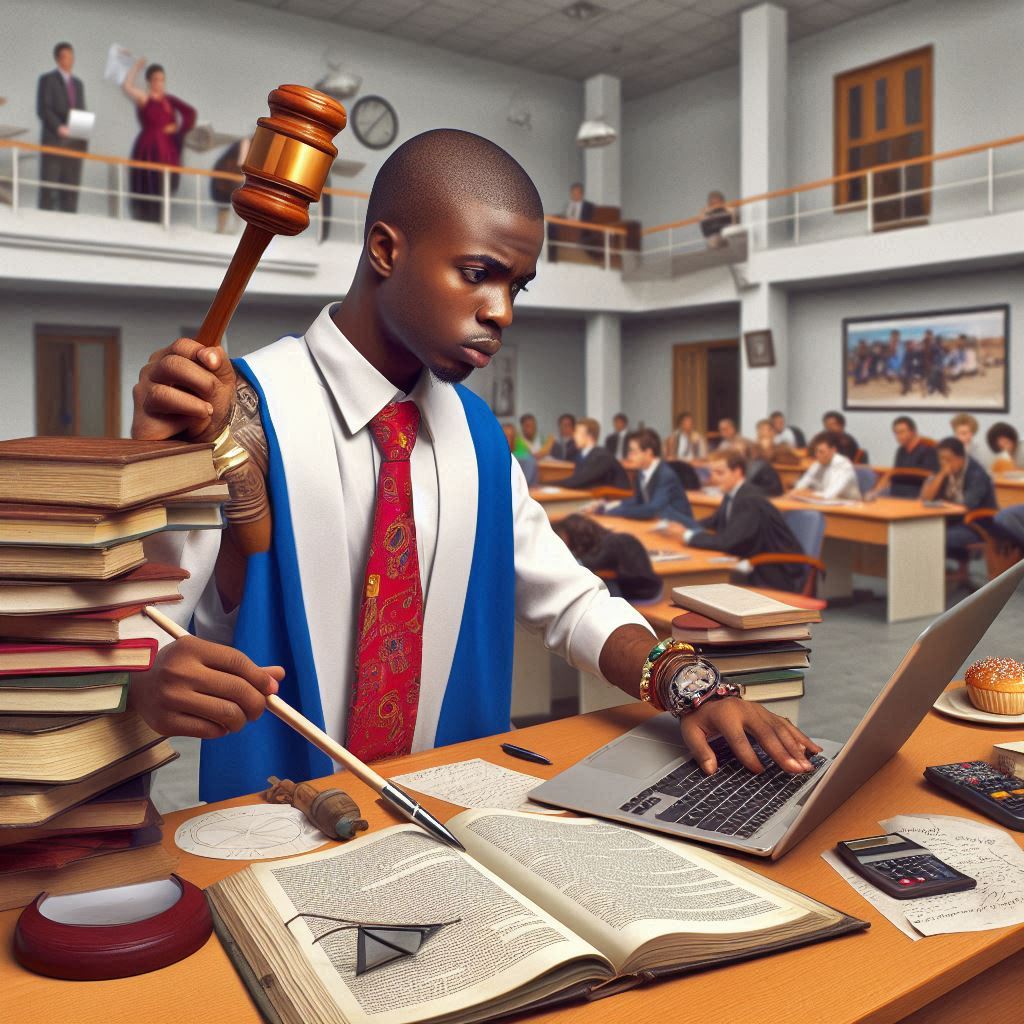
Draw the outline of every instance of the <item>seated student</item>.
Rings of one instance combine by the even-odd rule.
[[[965,506],[969,512],[981,508],[998,508],[991,478],[979,463],[967,456],[962,441],[950,436],[937,444],[938,471],[923,484],[920,497],[925,501],[942,500]],[[961,561],[961,580],[966,583],[966,564],[969,546],[979,540],[978,535],[960,519],[946,518],[946,554]]]
[[[964,446],[966,454],[985,467],[988,463],[988,455],[983,450],[976,437],[979,430],[979,424],[976,418],[968,413],[958,413],[951,418],[950,425],[954,435],[958,438]]]
[[[591,418],[582,418],[577,421],[574,434],[574,440],[579,450],[579,454],[576,468],[570,476],[557,482],[559,487],[583,489],[601,486],[611,486],[627,489],[631,487],[628,475],[623,467],[608,449],[598,444],[600,429],[598,422]]]
[[[822,418],[824,431],[833,433],[837,435],[839,453],[852,461],[856,460],[858,454],[861,450],[855,438],[846,431],[846,419],[840,412],[832,410],[825,413]],[[863,458],[866,462],[866,453]]]
[[[515,425],[511,423],[504,423],[502,428],[513,456],[518,462],[522,470],[528,486],[533,486],[537,484],[539,479],[539,473],[536,461],[527,449],[519,443],[521,439],[518,437]]]
[[[682,540],[689,546],[702,549],[721,550],[744,559],[766,553],[803,554],[800,545],[778,510],[746,480],[746,461],[740,451],[729,449],[709,457],[712,484],[723,492],[723,500],[713,515],[700,521],[697,527],[682,530]],[[794,591],[801,590],[806,573],[806,566],[778,564],[744,568],[750,575],[749,582],[754,585]]]
[[[731,447],[735,447],[744,452],[751,442],[739,434],[735,421],[729,417],[724,417],[719,420],[718,425],[719,440],[715,447],[716,451]]]
[[[581,565],[596,573],[604,571],[614,573],[616,578],[605,580],[610,593],[632,602],[648,602],[660,599],[663,591],[662,580],[655,574],[648,552],[642,543],[632,535],[607,529],[590,517],[573,514],[552,526]]]
[[[578,454],[578,448],[574,439],[574,433],[576,421],[575,416],[568,413],[564,413],[558,417],[558,436],[553,443],[549,453],[551,458],[563,461],[576,461]]]
[[[774,432],[776,444],[781,445],[787,445],[792,448],[806,448],[806,438],[800,429],[792,425],[787,424],[785,414],[778,410],[771,413],[769,421]]]
[[[605,448],[618,460],[625,459],[627,452],[628,418],[625,414],[620,412],[613,417],[614,432],[608,435],[605,441]]]
[[[737,222],[736,212],[726,205],[724,194],[720,191],[715,190],[708,193],[707,202],[701,213],[700,227],[709,248],[718,248],[727,244],[721,232],[727,227]]]
[[[526,447],[535,458],[541,458],[548,455],[554,442],[554,438],[550,435],[543,440],[539,437],[536,417],[531,413],[525,413],[520,418],[520,435]]]
[[[801,457],[791,445],[778,440],[779,436],[776,432],[770,419],[764,419],[757,422],[755,429],[755,445],[749,457],[762,457],[771,463],[777,462],[795,465],[801,463]]]
[[[909,468],[936,473],[939,467],[935,446],[923,440],[918,433],[915,421],[910,416],[899,416],[893,421],[892,430],[898,445],[894,460],[893,469],[883,474],[869,494],[876,498],[886,487],[891,497],[914,498],[919,497],[924,478],[910,474],[900,474],[898,470]]]
[[[775,435],[768,420],[760,420],[757,425],[758,438],[756,442],[750,445],[744,450],[738,447],[734,449],[741,452],[747,461],[746,470],[747,483],[768,497],[776,497],[783,494],[784,488],[781,480],[772,463],[778,457],[782,461],[790,461],[785,454],[793,451],[785,446],[775,446],[774,441]],[[796,460],[795,454],[792,461]]]
[[[669,465],[661,460],[661,443],[657,433],[647,427],[631,434],[628,441],[627,467],[637,470],[633,496],[613,504],[599,503],[592,508],[597,514],[612,515],[635,519],[668,519],[688,525],[695,523],[689,501],[678,477]]]
[[[664,457],[669,460],[691,461],[695,459],[704,459],[707,454],[707,441],[695,428],[693,415],[689,412],[683,412],[676,418],[676,429],[669,434],[664,446]]]
[[[994,524],[1002,538],[1011,542],[1017,547],[1024,550],[1024,504],[1018,504],[1001,509],[994,518]]]
[[[806,496],[830,499],[861,500],[861,494],[854,468],[850,459],[839,452],[840,436],[834,432],[822,431],[810,441],[810,450],[815,461],[800,479],[791,493],[795,496]]]
[[[1020,445],[1018,432],[1013,426],[1005,422],[997,422],[991,426],[987,432],[986,439],[989,449],[994,455],[989,468],[991,473],[995,474],[1013,472],[1024,467],[1024,448]]]

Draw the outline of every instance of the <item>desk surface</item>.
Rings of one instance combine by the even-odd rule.
[[[854,502],[848,505],[837,505],[807,501],[782,496],[769,499],[781,511],[817,509],[827,515],[876,522],[900,522],[913,520],[943,518],[964,515],[967,509],[962,506],[949,504],[941,508],[926,507],[921,500],[882,497],[870,502]],[[687,496],[694,508],[714,508],[720,504],[722,496],[701,491],[689,491]]]
[[[924,765],[987,756],[994,740],[1022,739],[1023,729],[994,729],[951,720],[931,711],[901,751],[823,824],[777,864],[744,858],[749,867],[871,923],[870,931],[799,950],[649,986],[590,1004],[526,1017],[530,1024],[630,1021],[706,1024],[709,1019],[726,1022],[802,1020],[842,1024],[891,1024],[1024,948],[1024,926],[910,941],[853,892],[819,856],[839,840],[878,833],[878,819],[900,812],[932,812],[979,818],[973,812],[926,787],[920,774]],[[8,953],[18,910],[0,913],[0,982],[6,1019],[19,1024],[47,1020],[85,1024],[145,1021],[149,1024],[258,1024],[261,1019],[215,937],[188,960],[149,975],[106,982],[76,983],[38,977],[18,968]],[[522,772],[549,778],[652,713],[643,705],[629,705],[515,731],[514,742],[552,755],[558,763],[551,768],[512,760],[499,750],[500,737],[482,739],[409,756],[380,768],[385,776],[479,756]],[[397,822],[362,784],[345,772],[331,780],[354,796],[373,829]],[[178,872],[203,887],[239,869],[240,864],[182,855]],[[200,808],[166,815],[164,844],[173,850],[173,833],[182,820],[210,808]],[[444,820],[457,811],[450,805],[425,797],[425,803]],[[230,806],[259,800],[251,795],[213,806]]]
[[[589,490],[584,490],[565,488],[549,484],[532,487],[529,492],[531,497],[542,505],[573,500],[588,501],[596,500]]]

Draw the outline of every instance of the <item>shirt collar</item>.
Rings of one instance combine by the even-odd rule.
[[[655,458],[649,467],[641,472],[642,479],[645,484],[649,481],[656,471],[661,461],[659,458]]]
[[[392,401],[413,400],[423,414],[429,402],[429,394],[433,384],[429,372],[424,368],[411,392],[407,395],[390,382],[358,352],[333,321],[331,314],[337,303],[331,303],[324,308],[305,334],[306,343],[335,401],[347,432],[352,435],[359,433],[385,405]]]
[[[590,452],[594,450],[595,446],[594,444],[591,444],[586,447],[580,450],[581,457],[586,457]]]
[[[735,498],[738,492],[746,481],[741,479],[728,493],[728,497]]]

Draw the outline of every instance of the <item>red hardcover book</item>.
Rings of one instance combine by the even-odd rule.
[[[7,640],[54,643],[115,643],[121,639],[122,622],[142,613],[145,605],[135,604],[112,609],[56,615],[0,615],[0,638]]]
[[[49,674],[124,671],[146,671],[151,667],[158,645],[155,638],[136,638],[119,641],[115,644],[91,645],[28,644],[0,643],[0,686],[5,676],[44,676]]]

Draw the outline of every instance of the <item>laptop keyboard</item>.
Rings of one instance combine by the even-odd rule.
[[[719,738],[711,742],[719,767],[713,775],[706,776],[695,760],[689,760],[678,766],[653,785],[636,794],[620,807],[621,811],[661,822],[673,822],[689,827],[741,838],[749,838],[801,789],[817,778],[827,761],[822,755],[809,756],[814,771],[803,774],[789,774],[777,765],[757,743],[751,744],[766,771],[756,776],[737,760],[724,739]]]

